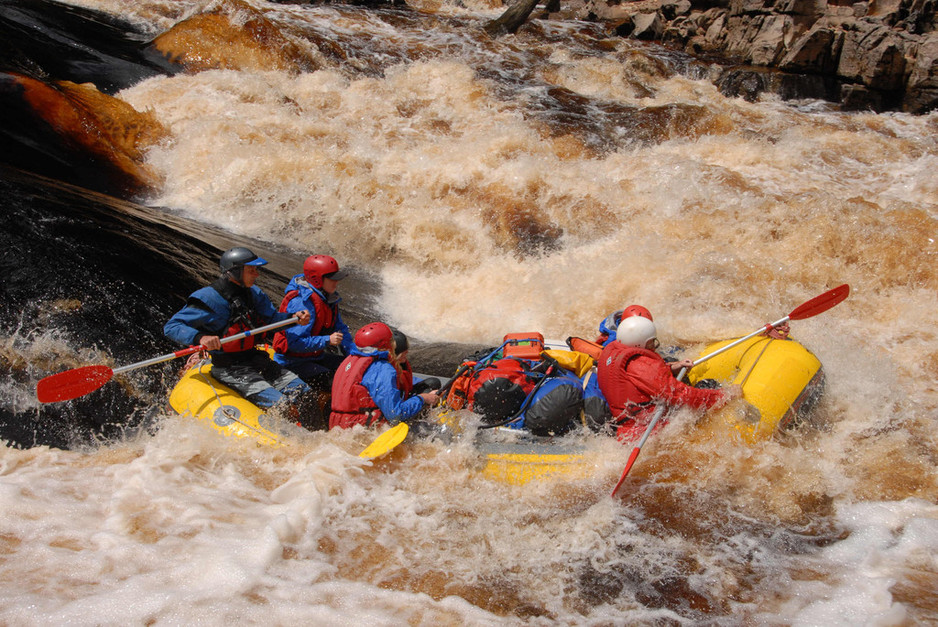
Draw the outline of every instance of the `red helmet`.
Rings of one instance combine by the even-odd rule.
[[[653,321],[652,315],[648,309],[639,305],[630,305],[623,310],[621,317],[622,320],[632,316],[640,316],[646,318],[651,321]]]
[[[389,326],[380,322],[374,322],[364,326],[358,330],[354,337],[354,343],[360,348],[372,347],[381,350],[391,350],[393,343],[393,335]]]
[[[339,269],[338,263],[333,257],[324,255],[313,255],[306,258],[303,265],[303,274],[308,283],[317,289],[322,289],[323,285],[323,278],[330,278],[338,281],[347,276],[347,271]]]

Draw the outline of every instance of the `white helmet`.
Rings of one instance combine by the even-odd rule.
[[[635,347],[645,348],[648,341],[656,338],[656,328],[654,323],[650,320],[641,316],[632,316],[623,319],[618,326],[616,332],[616,340],[622,344]]]

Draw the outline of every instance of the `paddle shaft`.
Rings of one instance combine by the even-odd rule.
[[[742,337],[719,349],[694,361],[692,367],[700,364],[754,337],[786,323],[790,320],[799,320],[812,317],[829,309],[844,300],[849,295],[849,286],[845,284],[826,292],[804,303],[795,309],[788,315],[773,323],[765,325],[747,336]],[[626,478],[639,453],[655,426],[664,414],[666,407],[662,402],[657,407],[652,419],[632,452],[621,476],[610,495],[614,496]],[[689,368],[682,368],[677,376],[677,380],[681,381]]]
[[[696,360],[691,367],[694,367],[733,348],[746,341],[754,337],[786,323],[791,319],[789,315],[775,322],[767,325],[755,331],[724,346],[719,349]],[[688,369],[684,367],[676,379],[681,380]]]
[[[57,402],[74,399],[96,390],[109,381],[116,374],[167,361],[203,350],[203,346],[195,345],[164,355],[113,369],[103,365],[84,366],[45,377],[38,382],[36,389],[38,400],[43,403]],[[298,318],[293,316],[289,319],[219,339],[222,345],[296,323]]]
[[[113,374],[117,374],[135,369],[153,365],[198,352],[204,348],[202,345],[194,345],[183,349],[157,357],[113,369]],[[230,336],[220,338],[220,344],[224,345],[233,342],[245,339],[249,337],[287,326],[298,322],[298,318],[294,316],[286,320],[260,327],[256,329],[252,329]]]

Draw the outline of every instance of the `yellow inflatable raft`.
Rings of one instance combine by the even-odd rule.
[[[742,386],[748,410],[744,416],[731,405],[720,412],[720,416],[734,427],[748,443],[770,437],[778,430],[790,427],[811,408],[823,391],[824,373],[820,361],[795,340],[779,340],[759,335],[693,368],[687,378],[692,384],[704,379],[714,379],[723,384],[734,383]],[[487,478],[514,485],[522,485],[533,480],[559,477],[570,480],[586,477],[594,471],[595,465],[584,447],[566,438],[536,437],[522,430],[497,428],[479,432],[474,443],[483,458],[482,474]],[[207,362],[188,369],[173,389],[168,403],[178,413],[204,422],[223,435],[241,438],[250,438],[262,445],[277,446],[288,445],[291,435],[303,432],[301,428],[269,415],[234,391],[211,377],[211,364]],[[700,356],[712,353],[734,340],[727,340],[706,346]]]
[[[245,399],[235,391],[211,377],[211,362],[204,362],[187,370],[173,389],[169,397],[169,405],[180,415],[194,418],[208,425],[225,436],[255,439],[260,445],[279,446],[287,443],[284,437],[293,429],[300,430],[283,420],[268,416],[262,409]]]
[[[691,369],[687,379],[694,385],[702,379],[714,379],[725,385],[729,383],[740,385],[743,390],[743,397],[749,404],[745,417],[734,417],[732,405],[720,414],[732,423],[746,441],[751,442],[770,437],[777,431],[793,426],[812,408],[824,390],[824,371],[818,358],[796,341],[789,339],[774,339],[758,335]],[[701,356],[712,353],[734,340],[728,340],[709,345],[701,352]]]

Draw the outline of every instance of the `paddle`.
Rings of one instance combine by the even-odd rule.
[[[101,387],[117,374],[167,361],[203,350],[203,346],[195,345],[178,351],[136,363],[116,368],[100,365],[85,366],[48,376],[39,381],[36,389],[38,400],[42,403],[51,403],[69,400],[85,395]],[[299,322],[297,316],[292,318],[222,338],[219,343],[226,344]]]
[[[813,317],[833,307],[846,299],[849,293],[849,285],[844,284],[826,292],[800,305],[785,317],[773,323],[765,325],[752,333],[733,342],[693,362],[692,368],[762,333],[766,332],[791,320],[801,320]],[[611,495],[615,495],[626,478],[640,451],[655,426],[662,416],[666,408],[664,403],[660,403],[651,421],[635,447],[632,451],[622,474]],[[677,377],[678,382],[682,379],[689,368],[682,368]]]
[[[409,425],[405,422],[400,422],[380,435],[367,447],[358,455],[365,459],[373,459],[385,455],[402,442],[404,441],[409,431]]]

